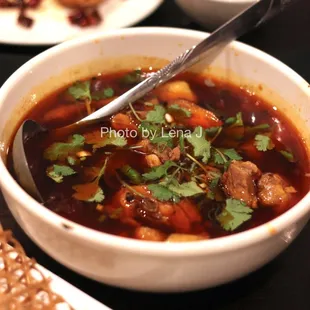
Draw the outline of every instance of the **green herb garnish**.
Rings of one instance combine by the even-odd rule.
[[[227,199],[225,208],[222,211],[217,217],[217,219],[221,225],[224,230],[228,231],[232,231],[236,229],[245,222],[249,220],[252,216],[253,210],[250,208],[243,202],[239,200],[233,199]]]
[[[92,99],[90,89],[90,80],[81,82],[79,81],[73,84],[68,90],[69,94],[73,96],[75,100],[90,100]]]
[[[104,88],[103,90],[97,91],[91,94],[92,99],[95,100],[99,100],[113,97],[114,95],[114,91],[113,89],[109,87],[110,88]]]
[[[175,162],[167,160],[163,165],[157,167],[153,167],[150,172],[146,173],[143,174],[143,178],[148,181],[156,180],[164,177],[168,175],[168,170],[172,167],[177,167],[177,165]]]
[[[109,145],[114,146],[120,147],[124,147],[127,143],[127,139],[122,136],[117,133],[119,132],[112,131],[102,137],[99,135],[94,137],[96,138],[92,139],[86,139],[86,143],[88,144],[92,144],[93,149],[97,149],[102,148]]]
[[[160,105],[155,105],[154,110],[150,111],[147,113],[145,121],[153,123],[161,124],[165,123],[165,115],[166,111],[164,107]]]
[[[272,150],[275,146],[272,141],[270,137],[266,135],[263,135],[259,134],[255,136],[255,140],[254,144],[257,149],[257,150],[265,152],[265,151]]]
[[[58,142],[54,143],[47,148],[44,152],[44,158],[51,161],[61,160],[65,160],[68,156],[72,155],[73,156],[79,151],[81,151],[84,145],[85,138],[81,135],[75,134],[67,140],[69,141],[67,142]]]
[[[174,180],[167,186],[169,190],[173,192],[181,197],[190,197],[195,195],[200,194],[204,192],[196,183],[197,182],[192,181],[180,184],[175,180]]]
[[[176,202],[178,202],[180,197],[171,191],[164,185],[160,183],[161,184],[151,184],[147,186],[150,191],[151,191],[153,196],[157,199],[161,201],[167,201],[172,200]]]
[[[209,141],[205,139],[205,132],[201,126],[195,128],[194,132],[193,132],[189,135],[186,136],[187,139],[189,143],[193,146],[194,152],[194,156],[197,157],[201,157],[203,162],[207,163],[211,155],[211,145]]]
[[[138,69],[137,69],[125,75],[121,80],[124,84],[133,85],[131,84],[136,84],[142,81],[142,70]]]
[[[76,170],[75,172],[71,167],[63,165],[54,165],[52,166],[47,168],[46,172],[48,177],[49,177],[54,181],[57,183],[62,183],[63,181],[63,177],[66,176],[70,176],[76,174]]]
[[[205,130],[206,134],[210,137],[213,137],[217,134],[221,127],[211,127],[206,129]]]
[[[225,124],[226,125],[232,127],[240,127],[244,126],[244,125],[242,117],[242,112],[238,112],[235,117],[230,117],[226,119]]]
[[[158,136],[151,139],[150,140],[151,143],[154,144],[161,145],[172,148],[173,146],[173,141],[171,137],[167,135],[163,136]]]
[[[177,104],[173,104],[168,107],[168,112],[181,114],[185,116],[185,117],[189,117],[193,114],[190,111],[182,107],[181,107]]]

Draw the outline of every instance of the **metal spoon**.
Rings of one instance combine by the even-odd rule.
[[[249,31],[282,10],[289,4],[298,0],[260,0],[233,18],[215,31],[207,38],[197,45],[186,51],[166,66],[149,77],[107,105],[79,121],[71,125],[54,130],[52,131],[62,131],[67,130],[87,124],[100,122],[103,118],[112,115],[128,105],[129,102],[134,102],[139,99],[158,86],[163,83],[189,68],[203,59],[211,62],[222,50],[227,44]],[[43,202],[43,200],[30,171],[24,147],[25,142],[36,134],[48,130],[33,120],[26,120],[20,127],[14,139],[13,146],[13,164],[16,175],[20,183],[27,192],[39,201]]]

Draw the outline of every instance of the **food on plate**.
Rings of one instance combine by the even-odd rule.
[[[84,27],[95,26],[101,23],[102,19],[96,7],[101,4],[105,0],[58,0],[59,3],[65,7],[68,7],[72,9],[72,12],[68,15],[68,19],[71,24],[84,28]],[[3,8],[7,9],[10,8],[17,8],[19,12],[17,20],[18,24],[23,27],[28,28],[33,27],[34,19],[28,16],[26,11],[31,9],[35,9],[39,8],[42,0],[0,0],[0,9]]]
[[[202,240],[224,236],[251,229],[278,216],[295,205],[309,191],[309,160],[300,135],[286,116],[254,94],[223,81],[193,73],[185,73],[162,85],[141,99],[97,125],[89,125],[62,136],[50,136],[43,134],[26,143],[26,151],[34,179],[44,199],[44,206],[64,217],[93,229],[120,236],[142,240],[162,242],[176,242]],[[110,74],[103,74],[65,86],[47,97],[34,107],[25,118],[37,120],[49,128],[61,127],[74,122],[107,104],[153,72],[138,69],[131,72],[123,71]],[[12,157],[8,162],[12,172]]]

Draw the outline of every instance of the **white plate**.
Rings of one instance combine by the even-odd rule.
[[[111,309],[94,299],[77,288],[51,272],[43,267],[37,264],[38,269],[43,273],[45,277],[51,279],[50,286],[53,291],[64,298],[67,303],[76,310],[111,310]],[[65,309],[68,307],[58,307],[57,310],[61,308],[61,309]]]
[[[69,23],[68,18],[69,11],[57,3],[57,0],[42,0],[40,7],[36,10],[27,10],[27,16],[35,18],[32,28],[25,28],[17,24],[18,9],[0,9],[0,43],[31,45],[52,45],[80,36],[96,32],[101,32],[105,30],[126,27],[133,25],[144,19],[159,7],[163,0],[106,0],[99,6],[99,11],[103,19],[102,23],[97,26],[86,28],[80,28]]]

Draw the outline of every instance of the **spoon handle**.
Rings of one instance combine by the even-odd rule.
[[[139,99],[158,86],[174,77],[176,75],[184,71],[200,61],[203,60],[211,63],[213,59],[217,56],[226,45],[251,29],[257,26],[271,17],[280,11],[292,2],[296,2],[298,0],[260,0],[236,16],[219,28],[208,37],[197,45],[187,50],[166,66],[161,69],[107,105],[79,121],[77,124],[92,123],[99,121],[103,118],[111,115],[119,111],[130,103],[134,102]]]

